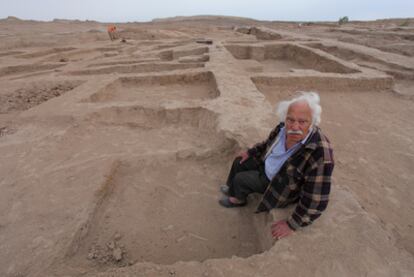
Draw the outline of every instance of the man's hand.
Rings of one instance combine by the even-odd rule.
[[[241,156],[240,164],[241,164],[250,157],[249,156],[249,155],[247,151],[242,151],[244,152],[240,152],[238,155],[240,158]]]
[[[281,221],[274,222],[271,227],[271,229],[272,235],[274,239],[280,239],[288,236],[294,232],[288,225],[286,221],[287,220],[279,220]]]

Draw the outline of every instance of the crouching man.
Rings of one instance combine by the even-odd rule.
[[[275,239],[286,237],[295,231],[310,224],[321,215],[326,208],[328,203],[331,183],[331,176],[334,168],[333,151],[329,141],[318,126],[321,120],[321,107],[319,103],[319,95],[312,92],[305,92],[289,101],[284,101],[279,104],[277,111],[280,122],[270,133],[266,140],[241,153],[234,161],[229,174],[226,185],[222,186],[221,191],[226,195],[218,202],[226,208],[239,207],[247,204],[247,196],[254,192],[262,193],[263,197],[257,208],[257,212],[269,211],[270,209],[286,207],[290,204],[296,204],[294,211],[289,218],[274,222],[271,229],[272,235]]]

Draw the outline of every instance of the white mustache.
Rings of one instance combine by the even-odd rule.
[[[300,130],[288,130],[287,133],[289,135],[303,135],[303,132]]]

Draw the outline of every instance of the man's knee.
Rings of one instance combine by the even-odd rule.
[[[260,193],[264,193],[265,189],[267,188],[267,184],[262,181],[259,172],[255,170],[249,170],[251,171],[246,171],[237,173],[233,179],[233,183],[239,190],[244,192],[248,194],[251,193],[255,192]]]
[[[233,184],[234,184],[240,188],[241,187],[247,187],[249,182],[248,181],[248,177],[246,172],[240,172],[236,174],[233,180]]]

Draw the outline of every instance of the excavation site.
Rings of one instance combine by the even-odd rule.
[[[198,16],[174,18],[144,23],[116,23],[118,37],[112,41],[108,36],[107,24],[88,20],[29,21],[13,17],[0,20],[0,190],[0,276],[8,277],[69,276],[74,277],[189,276],[414,276],[414,172],[414,45],[413,40],[414,20],[403,22],[398,19],[350,22],[341,26],[336,22],[301,24],[293,22],[262,21],[235,17]],[[219,204],[220,186],[225,184],[232,162],[239,152],[267,139],[270,131],[281,121],[274,112],[278,103],[305,91],[319,92],[323,112],[320,127],[333,144],[335,165],[328,208],[313,224],[281,239],[272,239],[271,226],[275,221],[288,219],[296,205],[261,213],[255,211],[263,196],[256,193],[249,195],[247,206],[227,210]]]

